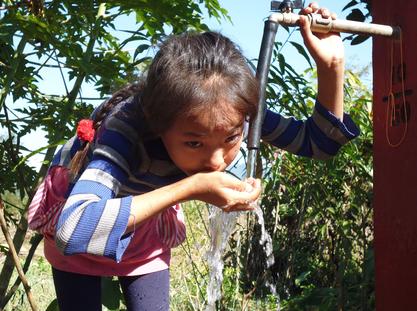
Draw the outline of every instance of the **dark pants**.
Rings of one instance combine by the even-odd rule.
[[[126,303],[127,307],[129,311],[169,311],[169,269],[165,270],[138,276],[126,277],[118,277]],[[101,277],[85,275],[61,271],[54,268],[52,268],[54,283],[60,311],[101,311]]]

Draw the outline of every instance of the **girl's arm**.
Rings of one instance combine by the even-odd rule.
[[[259,197],[261,190],[260,181],[252,179],[244,182],[223,172],[201,173],[189,177],[169,185],[139,195],[116,198],[121,182],[126,179],[126,173],[112,160],[97,156],[89,165],[74,187],[59,218],[56,234],[56,242],[59,249],[66,255],[88,253],[108,257],[120,262],[123,254],[129,244],[131,237],[130,232],[144,221],[162,212],[166,209],[180,202],[190,200],[200,200],[220,207],[227,211],[248,210],[253,209],[251,203]]]
[[[300,22],[301,32],[306,46],[315,61],[317,66],[318,82],[318,100],[327,110],[331,112],[339,119],[343,121],[343,94],[344,72],[344,48],[343,43],[338,33],[329,33],[325,34],[319,33],[312,33],[310,27],[307,16],[300,16]],[[313,13],[320,14],[325,18],[331,18],[336,19],[336,15],[331,13],[325,8],[319,8],[318,4],[314,2],[302,10],[300,14],[308,14]]]
[[[136,155],[137,131],[127,122],[115,116],[110,116],[98,134],[92,158],[87,167],[75,184],[60,215],[56,228],[55,237],[56,245],[65,255],[80,254],[92,254],[106,257],[119,261],[130,242],[132,229],[145,220],[182,201],[194,199],[203,201],[223,207],[227,210],[243,210],[251,208],[247,202],[253,201],[259,196],[260,190],[259,181],[250,181],[246,183],[224,173],[203,173],[192,176],[167,186],[161,186],[162,180],[153,182],[136,184],[134,191],[145,194],[119,197],[121,186],[129,183],[129,169],[141,158]],[[60,158],[66,159],[72,147],[65,148],[67,156],[61,153]],[[166,180],[162,183],[167,184]]]
[[[134,227],[147,219],[180,202],[191,200],[199,200],[222,208],[227,211],[235,211],[252,210],[254,207],[250,204],[257,200],[261,192],[260,180],[251,179],[247,181],[242,181],[223,172],[213,172],[209,173],[199,173],[172,184],[141,195],[133,197],[131,207],[131,215],[127,227],[126,232],[133,231]]]
[[[306,121],[302,121],[284,117],[271,111],[267,110],[263,124],[262,133],[263,140],[283,149],[298,155],[320,159],[327,159],[335,155],[342,145],[359,135],[359,130],[349,116],[344,113],[343,101],[344,67],[344,47],[339,34],[333,33],[324,34],[311,32],[310,25],[307,17],[302,15],[300,19],[301,32],[305,44],[316,63],[318,76],[318,91],[317,102],[313,113]],[[327,9],[318,7],[317,3],[312,3],[300,13],[307,14],[313,13],[320,14],[326,18],[330,17],[336,19],[335,15],[330,13]]]

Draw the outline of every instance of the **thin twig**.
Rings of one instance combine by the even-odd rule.
[[[26,278],[21,266],[17,253],[8,230],[6,221],[4,217],[4,207],[2,201],[0,197],[0,222],[1,228],[6,240],[9,247],[9,252],[11,252],[14,264],[24,287],[30,306],[33,311],[37,311],[38,309],[34,300],[32,296],[31,289]]]
[[[25,274],[28,270],[34,256],[36,250],[43,238],[43,236],[39,234],[37,234],[32,241],[32,245],[26,257],[25,262],[23,267],[23,271]],[[15,293],[20,285],[21,281],[20,277],[17,277],[14,283],[5,296],[0,307],[0,311],[4,308]]]
[[[244,294],[242,300],[242,310],[247,310],[247,308],[248,302],[253,293],[257,290],[256,284],[249,292]]]
[[[66,96],[69,96],[69,89],[68,89],[64,74],[63,73],[62,69],[62,65],[58,57],[55,49],[53,52],[55,55],[55,60],[58,64],[59,71],[63,82],[66,93]]]

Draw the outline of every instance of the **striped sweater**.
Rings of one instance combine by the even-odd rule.
[[[146,244],[146,240],[132,242],[139,234],[124,234],[128,222],[132,197],[175,182],[185,177],[170,159],[160,139],[149,134],[147,126],[142,118],[131,118],[135,99],[132,97],[121,103],[105,121],[97,135],[89,156],[87,165],[69,192],[67,201],[60,216],[56,229],[55,246],[64,255],[84,254],[85,256],[98,255],[116,262],[122,267],[127,257],[131,260],[139,255],[137,250],[128,246],[133,243],[136,247]],[[281,148],[302,156],[325,159],[335,155],[341,146],[358,135],[359,131],[349,116],[345,114],[343,123],[317,102],[313,115],[304,121],[287,118],[268,110],[265,115],[262,131],[263,140]],[[52,165],[68,165],[80,142],[74,137],[66,143],[56,155]],[[156,258],[170,251],[166,248],[160,252],[153,252]],[[144,225],[138,227],[136,231],[151,230],[149,226]],[[57,250],[50,250],[55,256],[59,256]],[[136,258],[138,266],[141,258]],[[57,261],[51,258],[51,264]],[[112,275],[119,275],[114,270]],[[146,248],[152,250],[152,245]],[[231,166],[236,165],[235,161]]]

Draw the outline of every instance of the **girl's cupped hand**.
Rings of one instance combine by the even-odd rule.
[[[244,181],[242,181],[224,172],[212,172],[208,173],[199,173],[189,177],[192,181],[191,185],[193,194],[192,199],[200,200],[218,207],[228,212],[233,211],[241,211],[252,210],[256,207],[256,202],[261,193],[261,183],[259,179],[250,178]]]

